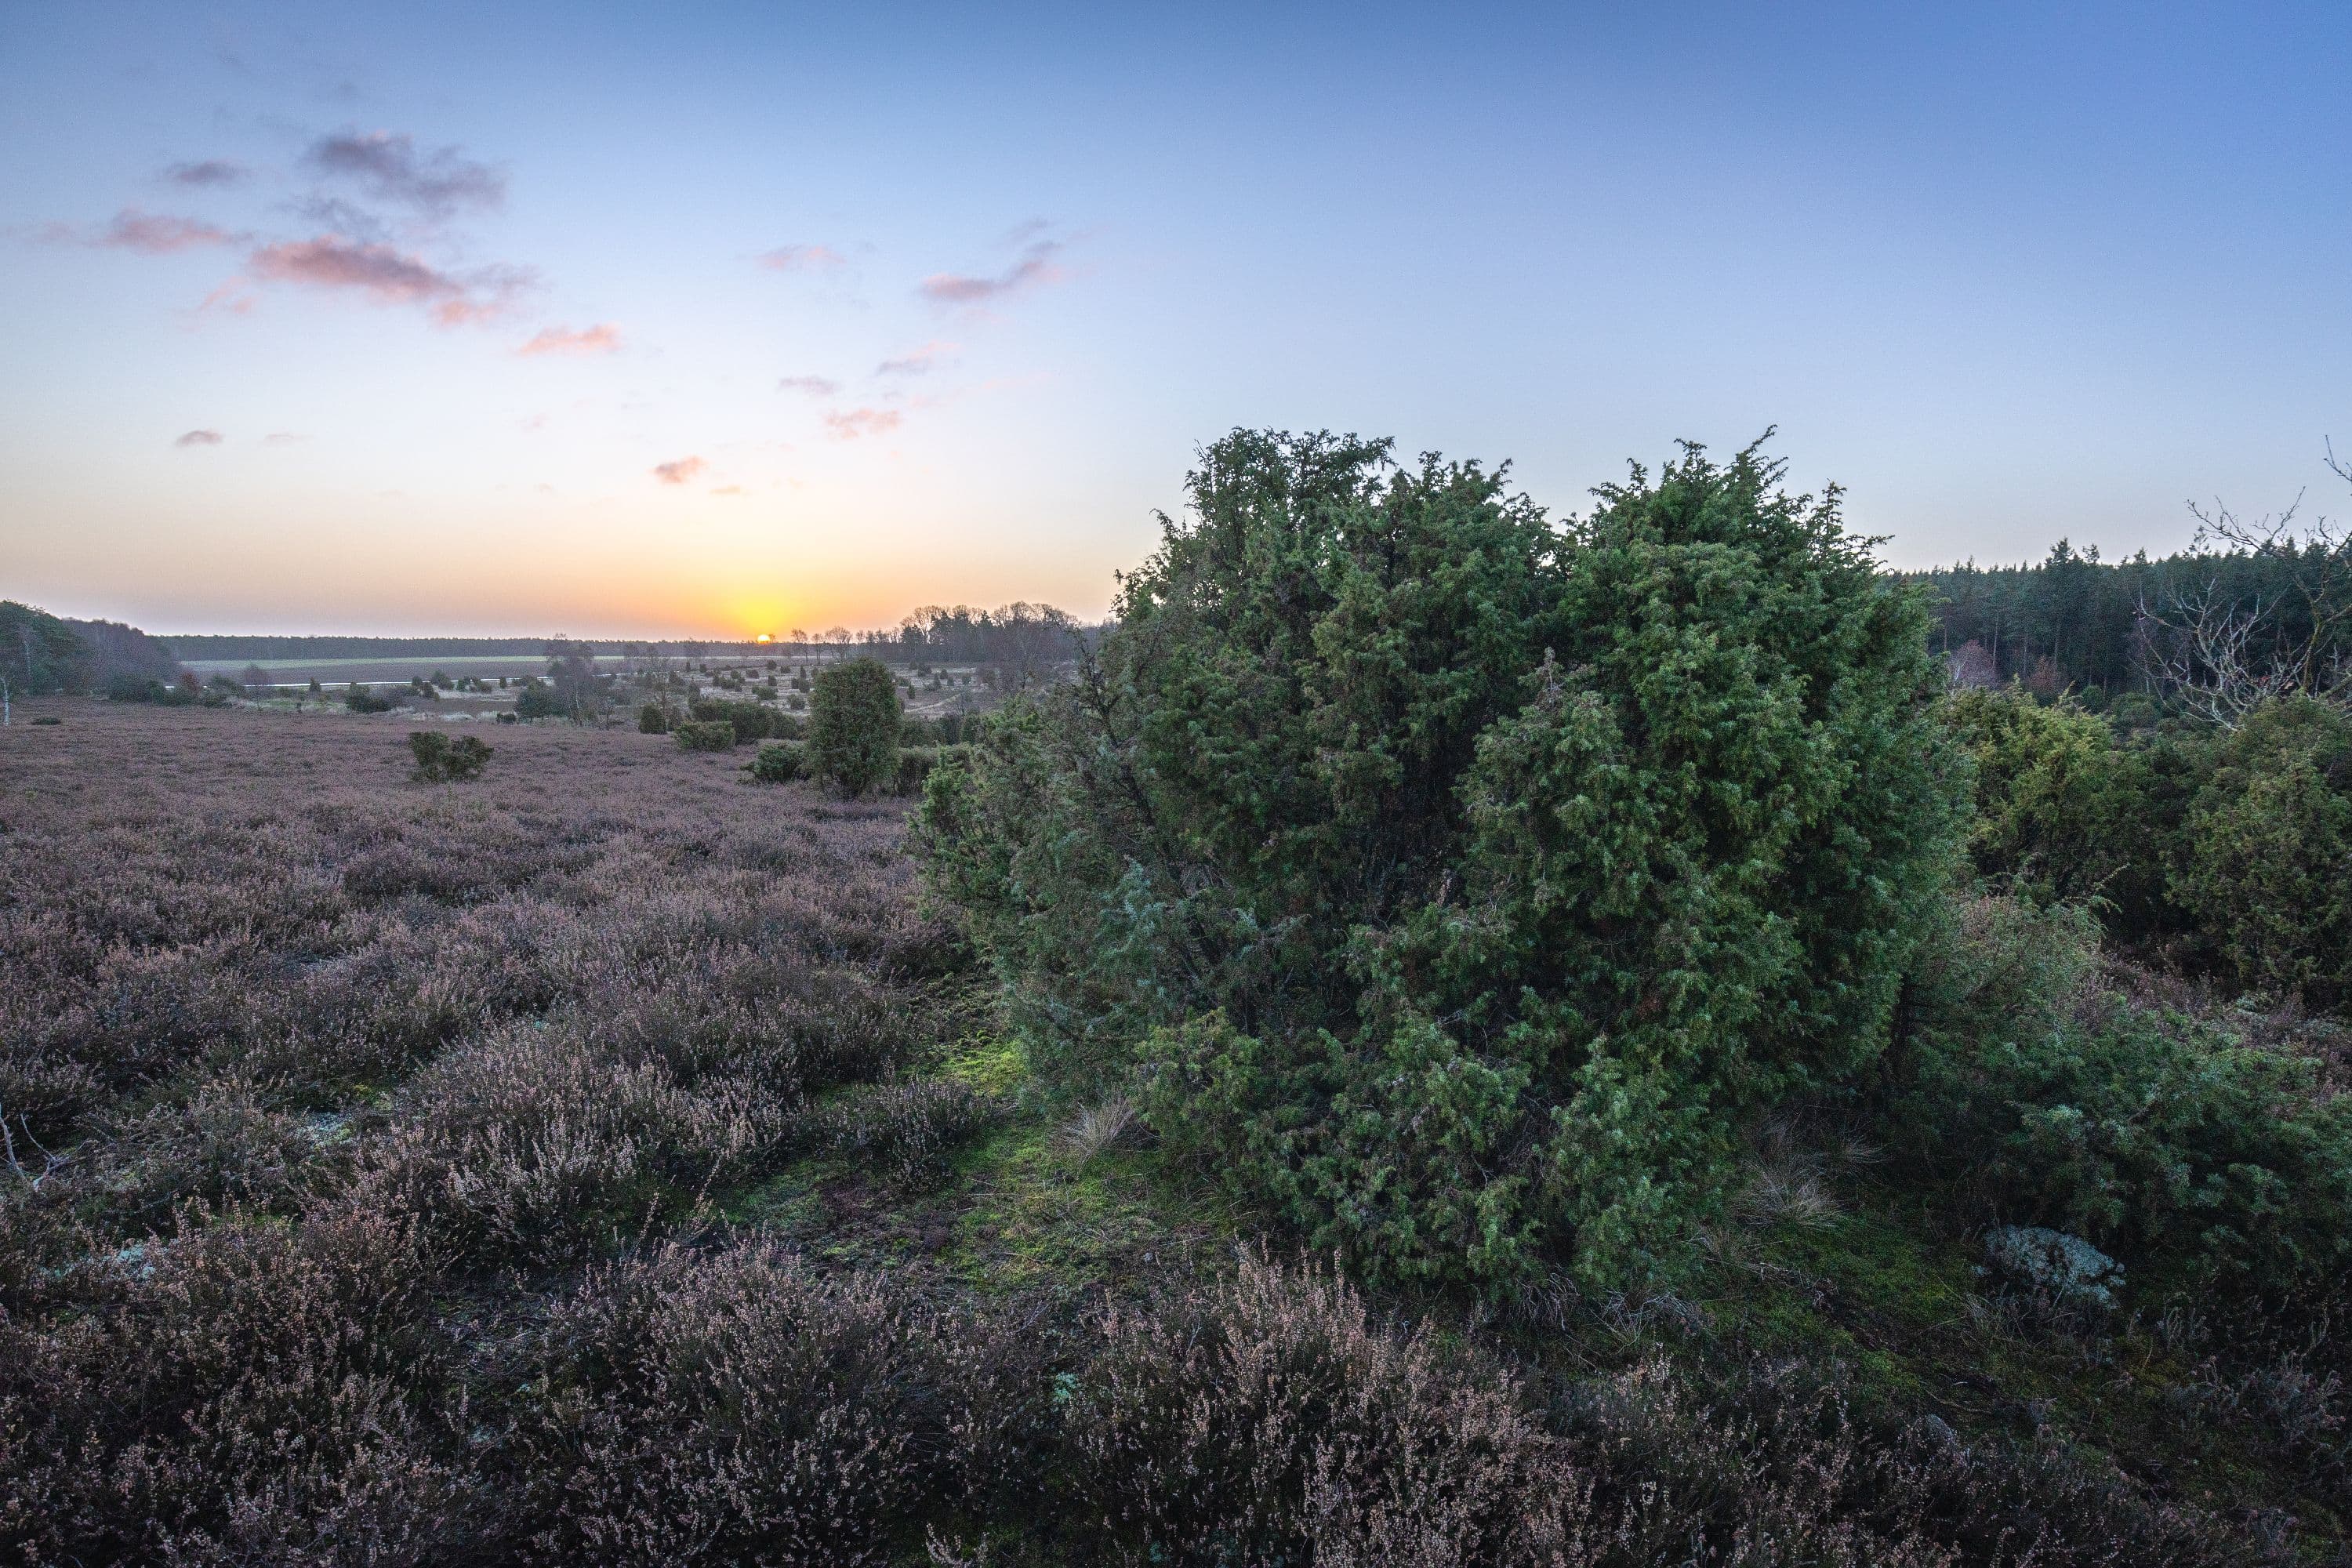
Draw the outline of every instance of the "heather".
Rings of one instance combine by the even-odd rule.
[[[1580,1268],[1577,1237],[1523,1237],[1507,1270],[1405,1270],[1281,1182],[1281,1109],[1224,1066],[1224,1101],[1173,1069],[1270,1046],[1271,1002],[1161,1024],[1107,962],[1066,990],[1025,990],[992,914],[923,892],[908,800],[928,771],[934,813],[982,767],[1013,767],[1035,816],[1063,812],[1116,755],[1039,718],[1120,667],[1116,647],[1007,712],[971,750],[908,748],[876,689],[845,733],[899,771],[850,797],[789,739],[703,752],[628,722],[504,724],[472,776],[425,777],[405,719],[39,696],[0,737],[0,1561],[44,1563],[1579,1564],[2283,1563],[2339,1559],[2351,1495],[2341,1321],[2352,1130],[2338,1096],[2351,1056],[2300,918],[2204,942],[2196,900],[2326,900],[2258,847],[2329,841],[2333,720],[2297,709],[2232,731],[2137,738],[2030,692],[1947,701],[1894,649],[1853,700],[1897,717],[1922,769],[1880,781],[1944,815],[1885,994],[1848,1000],[1868,1037],[1646,1058],[1705,1068],[1706,1135],[1625,1141],[1583,1181],[1620,1195],[1650,1161],[1684,1161],[1694,1201],[1634,1247],[1656,1267]],[[1452,934],[1515,888],[1571,889],[1572,852],[1512,801],[1556,801],[1601,710],[1650,711],[1554,627],[1527,684],[1492,688],[1494,738],[1452,735],[1465,785],[1426,800],[1475,873],[1349,950],[1385,1067],[1421,1052],[1378,1119],[1346,1102],[1356,1152],[1455,1165],[1387,1212],[1413,1219],[1508,1182],[1528,1140],[1465,1143],[1412,1104],[1474,1119],[1488,1047],[1601,988],[1480,1002],[1508,967],[1488,944],[1591,942],[1557,914]],[[1097,922],[1108,900],[1157,974],[1204,954],[1121,873],[1055,918]],[[1654,521],[1595,545],[1681,593]],[[1860,574],[1830,626],[1916,636]],[[1374,791],[1395,775],[1333,749],[1326,787]],[[1034,892],[1045,848],[974,835],[965,853],[1021,858]],[[1802,1002],[1736,967],[1708,996]],[[2117,798],[2178,803],[2135,840]],[[1466,514],[1496,522],[1484,480],[1449,472]],[[1342,834],[1318,823],[1287,849],[1311,868]],[[1073,836],[1059,863],[1093,878],[1109,852]],[[1265,1079],[1358,1070],[1339,1052]]]

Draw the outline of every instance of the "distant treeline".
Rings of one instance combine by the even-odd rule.
[[[2315,625],[2327,614],[2308,591],[2331,565],[2326,544],[2224,552],[2183,552],[2152,560],[2143,552],[2120,562],[2102,563],[2095,547],[2080,552],[2063,539],[2040,563],[1984,567],[1970,563],[1898,575],[1931,588],[1936,644],[1977,684],[2019,679],[2037,688],[2153,691],[2163,684],[2157,672],[2182,628],[2201,615],[2211,622],[2235,617],[2252,626],[2250,660],[2302,648],[2315,639],[2326,656],[2352,653],[2352,626]]]
[[[550,637],[428,637],[173,634],[166,640],[180,658],[198,661],[493,657],[539,658],[546,654]],[[599,654],[620,655],[625,644],[614,642],[591,644]]]

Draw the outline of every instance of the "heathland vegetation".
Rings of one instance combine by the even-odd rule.
[[[2352,1532],[2352,1291],[2351,552],[2327,525],[2221,533],[2203,555],[2106,568],[2069,552],[1999,581],[1999,633],[1946,575],[1902,579],[1761,454],[1684,454],[1558,519],[1475,464],[1395,464],[1385,443],[1241,432],[1202,454],[1190,505],[1095,632],[1049,612],[928,613],[829,655],[561,645],[520,685],[436,673],[362,701],[266,678],[179,686],[169,654],[117,627],[114,672],[81,628],[5,605],[14,717],[0,758],[0,1555],[35,1563],[2118,1564],[2343,1562]]]

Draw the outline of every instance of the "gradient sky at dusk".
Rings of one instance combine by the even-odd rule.
[[[1851,517],[1902,563],[2037,557],[2061,534],[2115,554],[2185,543],[2191,495],[2266,510],[2322,479],[2323,439],[2352,440],[2352,13],[2329,5],[1001,6],[127,5],[7,0],[0,28],[0,595],[163,630],[722,634],[890,622],[917,603],[1045,600],[1093,615],[1152,543],[1196,446],[1237,425],[1352,430],[1496,461],[1556,510],[1684,437],[1728,449],[1774,424],[1795,483],[1847,485]]]

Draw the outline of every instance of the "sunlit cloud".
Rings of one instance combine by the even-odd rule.
[[[517,354],[527,357],[551,355],[586,355],[613,353],[620,347],[620,335],[616,326],[610,323],[601,323],[578,331],[561,327],[551,327],[541,331],[517,349]]]
[[[1003,272],[989,277],[939,272],[925,279],[919,286],[920,294],[935,302],[950,304],[980,304],[1060,280],[1066,275],[1052,259],[1061,248],[1060,241],[1040,240],[1028,246],[1018,261]]]
[[[709,464],[700,456],[690,455],[681,458],[655,465],[651,471],[660,483],[681,486],[689,482],[707,469]]]
[[[839,390],[838,383],[829,378],[814,375],[801,375],[781,378],[777,384],[779,390],[800,392],[814,396],[829,396]]]
[[[824,417],[824,425],[839,439],[854,439],[863,436],[887,433],[897,429],[903,421],[900,411],[866,407],[828,412]]]
[[[245,180],[250,172],[242,165],[226,160],[209,159],[172,164],[163,171],[163,178],[176,184],[196,187],[219,187],[234,185]]]
[[[332,234],[304,241],[281,242],[257,249],[248,260],[248,270],[256,279],[360,291],[381,303],[421,305],[439,325],[453,326],[494,319],[509,308],[513,296],[531,281],[531,274],[518,268],[488,268],[462,279],[387,245],[353,243]]]
[[[933,340],[912,351],[883,361],[877,365],[876,374],[883,375],[907,375],[926,374],[945,356],[955,352],[959,345],[951,342]]]
[[[400,203],[428,217],[443,217],[464,208],[496,208],[505,198],[505,176],[491,166],[463,157],[456,147],[444,147],[421,154],[406,133],[344,130],[321,138],[304,153],[303,163],[321,174],[350,179],[375,199]]]
[[[307,437],[299,433],[280,431],[267,434],[263,438],[264,444],[268,446],[279,447],[299,444],[307,440]]]
[[[737,497],[746,494],[744,488],[739,485],[729,485],[713,489],[709,493],[715,496]]]
[[[209,447],[221,445],[225,438],[221,433],[215,430],[200,428],[190,430],[176,438],[173,445],[179,447]]]
[[[796,244],[781,247],[761,254],[756,259],[761,266],[768,269],[791,272],[805,272],[829,269],[843,265],[845,258],[840,253],[826,246],[816,244]]]

